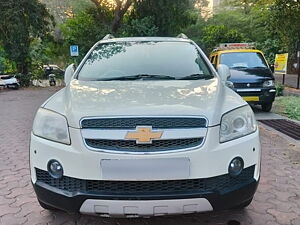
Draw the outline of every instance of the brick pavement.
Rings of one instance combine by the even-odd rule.
[[[31,127],[34,114],[40,104],[58,89],[56,88],[46,88],[42,89],[34,88],[32,89],[20,90],[16,91],[0,90],[0,224],[6,225],[15,224],[26,224],[30,225],[39,224],[89,224],[112,225],[199,225],[230,225],[239,224],[233,222],[238,221],[243,225],[300,225],[300,148],[284,139],[276,133],[262,126],[260,128],[263,151],[262,158],[262,170],[260,183],[256,194],[253,201],[249,207],[243,210],[238,210],[197,214],[166,217],[161,217],[146,219],[112,219],[76,214],[71,215],[60,211],[55,211],[51,212],[43,209],[38,205],[35,195],[30,182],[30,176],[28,159],[29,137]]]

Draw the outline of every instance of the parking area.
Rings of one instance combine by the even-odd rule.
[[[6,225],[13,224],[86,224],[121,225],[197,225],[240,225],[300,225],[300,146],[269,128],[260,124],[262,151],[262,167],[260,183],[254,199],[250,206],[243,210],[237,210],[199,214],[139,219],[115,219],[75,214],[69,214],[59,211],[48,211],[41,208],[36,199],[30,182],[29,159],[29,138],[34,114],[40,104],[59,89],[55,87],[47,88],[32,88],[15,90],[0,90],[0,224]],[[272,114],[263,113],[255,109],[258,118],[269,118]]]

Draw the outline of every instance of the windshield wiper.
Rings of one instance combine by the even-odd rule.
[[[123,76],[117,77],[105,78],[101,79],[97,79],[97,81],[105,81],[122,80],[134,80],[147,79],[159,80],[162,79],[169,80],[173,80],[177,78],[171,76],[165,75],[159,75],[141,74],[136,74],[138,75]]]
[[[211,79],[215,77],[213,75],[203,74],[193,74],[180,78],[177,79],[180,80],[191,80],[206,79]]]
[[[245,66],[233,66],[229,68],[234,69],[246,69],[250,67]]]
[[[258,69],[267,69],[267,67],[261,66],[256,66],[254,67],[249,67],[253,69],[253,68]]]

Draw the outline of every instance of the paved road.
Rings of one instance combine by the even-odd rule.
[[[296,88],[297,88],[298,75],[296,74],[287,74],[285,77],[285,85],[289,87]],[[279,74],[274,74],[274,75],[276,82],[281,83],[282,83],[283,77],[283,75]]]
[[[30,89],[14,91],[0,91],[0,224],[6,225],[13,224],[26,224],[30,225],[39,224],[89,224],[112,225],[221,225],[232,225],[236,224],[249,225],[300,225],[300,148],[296,146],[264,127],[261,127],[261,137],[263,150],[262,159],[262,174],[260,184],[254,200],[250,206],[244,210],[240,210],[178,216],[143,219],[110,219],[76,214],[72,215],[59,211],[50,212],[42,209],[37,202],[32,188],[30,182],[30,176],[28,166],[28,156],[29,136],[34,114],[39,105],[58,89],[52,88],[45,88],[43,89]]]

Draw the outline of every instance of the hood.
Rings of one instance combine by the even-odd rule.
[[[83,81],[73,80],[68,86],[57,93],[44,104],[44,107],[60,113],[66,116],[71,127],[80,128],[80,121],[83,117],[142,116],[203,116],[207,118],[210,126],[216,125],[220,123],[221,115],[225,112],[242,105],[246,104],[235,92],[221,84],[217,78],[209,80],[171,81],[87,81]]]
[[[268,68],[250,68],[246,69],[231,69],[231,76],[229,80],[233,82],[234,83],[241,83],[245,82],[250,83],[262,82],[266,80],[273,79],[274,79],[273,75],[270,69]]]

